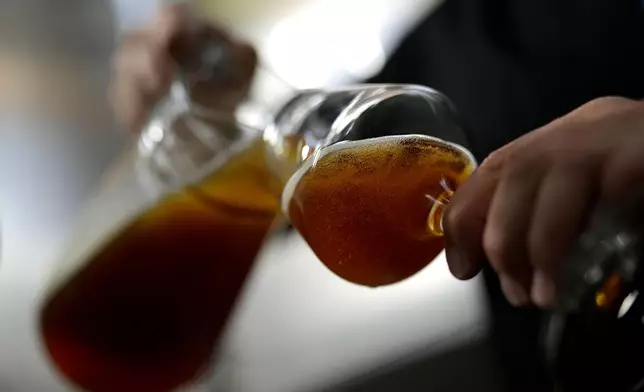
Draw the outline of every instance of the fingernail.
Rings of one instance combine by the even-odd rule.
[[[446,255],[447,260],[450,271],[456,278],[460,279],[464,279],[467,277],[470,270],[470,264],[467,257],[464,253],[457,250],[447,250]]]
[[[534,274],[532,283],[531,296],[532,301],[539,307],[547,307],[553,305],[555,298],[555,286],[551,276],[541,271],[537,270]]]
[[[506,298],[513,306],[524,306],[530,304],[530,298],[528,294],[527,289],[516,280],[506,275],[501,275],[500,277],[501,287]]]

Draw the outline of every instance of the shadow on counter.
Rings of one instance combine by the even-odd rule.
[[[417,360],[410,364],[385,368],[379,372],[362,376],[355,380],[337,385],[317,392],[395,392],[418,391],[445,392],[506,392],[510,391],[504,384],[497,358],[495,357],[493,344],[489,341],[484,341],[473,345],[470,345],[435,356]]]

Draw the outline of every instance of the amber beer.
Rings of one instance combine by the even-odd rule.
[[[322,262],[334,273],[347,280],[361,285],[378,286],[398,282],[416,273],[433,260],[444,248],[441,221],[443,211],[454,191],[475,169],[475,160],[464,148],[431,137],[420,135],[406,135],[345,142],[322,149],[318,157],[311,157],[290,180],[284,191],[282,208]]]
[[[48,296],[41,314],[41,327],[45,345],[52,360],[62,373],[80,387],[92,392],[152,392],[171,391],[198,378],[209,365],[219,338],[248,273],[279,208],[279,194],[271,180],[264,159],[263,146],[259,143],[233,158],[199,185],[186,188],[169,196],[139,214],[95,246],[83,260],[76,260],[84,266],[58,283]]]

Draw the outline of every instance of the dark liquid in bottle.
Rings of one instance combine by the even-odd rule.
[[[41,327],[45,345],[58,370],[80,387],[93,392],[142,392],[171,391],[198,378],[211,362],[217,342],[260,247],[273,222],[278,206],[276,195],[269,183],[260,145],[235,158],[198,188],[188,189],[168,197],[137,218],[97,252],[82,270],[62,284],[47,300],[41,314]]]

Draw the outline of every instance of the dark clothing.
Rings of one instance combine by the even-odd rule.
[[[644,2],[640,0],[447,0],[404,40],[381,73],[372,82],[416,83],[432,87],[449,96],[469,127],[467,134],[469,145],[479,161],[504,144],[567,113],[594,98],[611,95],[644,98]],[[512,391],[544,390],[547,383],[540,366],[538,345],[539,313],[535,310],[515,310],[504,300],[495,274],[485,271],[495,323],[494,336],[502,364],[507,371]]]
[[[444,4],[405,39],[381,73],[373,81],[423,84],[441,91],[451,98],[472,130],[468,136],[475,153],[479,159],[517,137],[550,121],[597,97],[615,95],[637,98],[644,98],[644,5],[641,0],[447,0]]]

